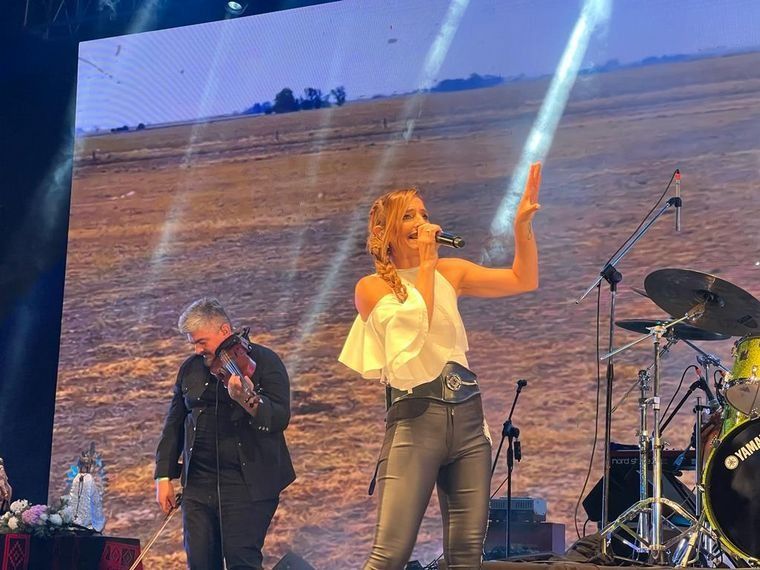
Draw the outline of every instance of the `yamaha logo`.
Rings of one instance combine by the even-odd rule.
[[[760,450],[760,436],[757,436],[750,440],[730,456],[727,457],[725,461],[725,466],[731,470],[736,469],[741,462],[743,462]]]

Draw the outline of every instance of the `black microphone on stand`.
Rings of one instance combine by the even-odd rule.
[[[704,391],[707,396],[708,400],[708,406],[712,413],[720,408],[720,404],[714,393],[712,391],[707,380],[700,375],[700,377],[698,381],[702,390]]]
[[[674,203],[676,210],[676,224],[675,228],[677,232],[681,232],[681,207],[682,209],[681,191],[680,187],[681,183],[681,178],[680,169],[676,169],[675,176],[675,197],[676,199]]]
[[[465,246],[465,241],[461,237],[445,231],[441,231],[436,234],[435,241],[439,244],[454,248],[461,248]]]

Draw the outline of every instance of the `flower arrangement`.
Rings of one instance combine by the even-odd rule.
[[[57,506],[39,505],[32,505],[26,500],[17,500],[11,503],[9,511],[0,517],[0,534],[17,533],[27,533],[40,537],[46,537],[59,533],[73,530],[72,524],[73,518],[73,511],[68,504],[68,497],[62,497]]]

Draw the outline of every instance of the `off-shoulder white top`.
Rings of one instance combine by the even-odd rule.
[[[466,333],[458,310],[456,291],[443,275],[436,271],[434,289],[434,311],[429,325],[426,305],[421,295],[414,286],[419,268],[397,270],[407,289],[409,298],[402,304],[391,292],[381,298],[371,312],[366,322],[357,315],[338,360],[367,379],[379,379],[400,390],[409,390],[438,376],[448,360],[467,366],[466,352],[468,348]]]

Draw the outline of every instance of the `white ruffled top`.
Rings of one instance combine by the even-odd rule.
[[[366,322],[357,315],[338,360],[368,379],[379,379],[395,388],[408,391],[437,377],[448,360],[467,366],[466,352],[468,348],[466,333],[458,308],[456,291],[443,275],[436,271],[434,290],[434,311],[429,326],[426,304],[414,285],[419,268],[398,269],[399,276],[408,290],[408,299],[402,304],[393,293],[388,293],[377,302]]]

